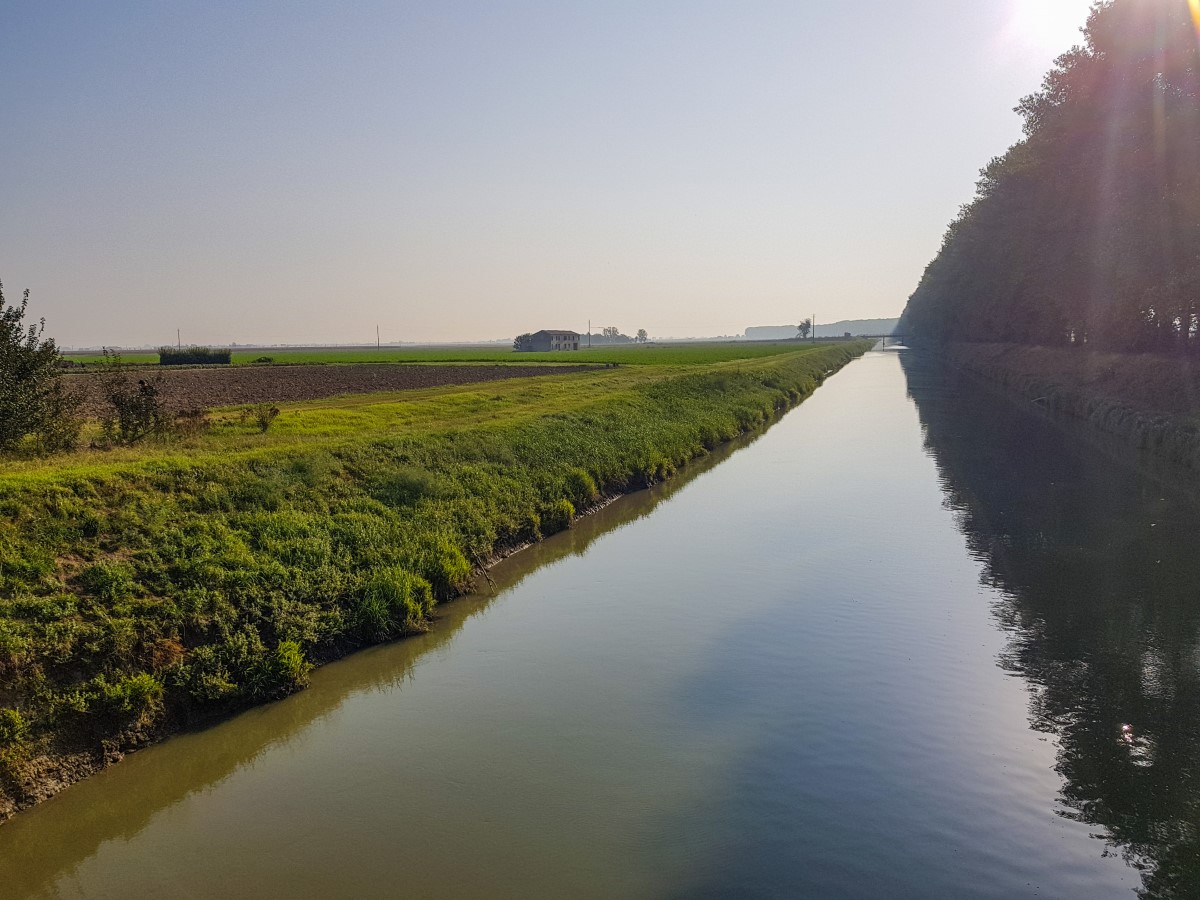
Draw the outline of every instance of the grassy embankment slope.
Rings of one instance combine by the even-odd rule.
[[[1138,448],[1147,450],[1200,472],[1200,370],[1190,358],[1173,354],[1141,354],[1095,351],[1073,348],[1026,346],[1011,344],[955,344],[944,345],[939,352],[952,364],[990,379],[1057,413],[1079,419]]]
[[[309,667],[355,648],[421,629],[434,603],[466,589],[476,567],[496,552],[569,526],[572,516],[603,498],[669,476],[677,467],[806,397],[828,374],[869,348],[863,342],[807,347],[766,357],[688,366],[648,366],[288,406],[269,434],[256,434],[234,414],[220,415],[211,432],[179,444],[11,463],[0,466],[0,819],[95,770],[131,748],[195,721],[288,693],[303,684]]]

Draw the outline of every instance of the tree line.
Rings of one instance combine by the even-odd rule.
[[[1121,350],[1200,350],[1200,13],[1193,16],[1188,0],[1106,0],[1093,5],[1081,44],[1059,58],[1037,92],[1023,99],[1015,110],[1024,118],[1024,138],[982,170],[975,198],[961,209],[906,307],[901,330],[935,340],[989,340],[1051,345],[1076,343]]]
[[[603,344],[610,343],[645,343],[649,341],[648,332],[644,329],[640,329],[632,336],[625,334],[617,327],[613,326],[602,327],[600,333],[591,335],[591,340],[595,343]]]

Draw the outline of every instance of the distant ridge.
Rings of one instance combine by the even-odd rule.
[[[827,324],[817,322],[816,337],[840,337],[847,332],[853,334],[880,335],[893,333],[899,324],[899,318],[844,320]],[[755,326],[746,328],[745,337],[751,340],[777,340],[797,337],[797,330],[795,325],[783,326]]]

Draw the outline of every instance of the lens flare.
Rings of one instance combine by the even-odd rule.
[[[1200,0],[1188,0],[1188,2],[1197,31],[1198,36],[1200,36]]]

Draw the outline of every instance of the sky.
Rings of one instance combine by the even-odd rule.
[[[747,326],[898,315],[984,165],[1022,136],[1016,101],[1036,88],[1056,56],[1078,42],[1090,0],[893,0],[624,2],[410,0],[406,2],[3,0],[0,11],[0,274],[9,302],[31,289],[30,312],[62,346],[128,346],[185,343],[341,343],[390,341],[482,341],[545,328],[645,330],[656,337],[742,334]]]

